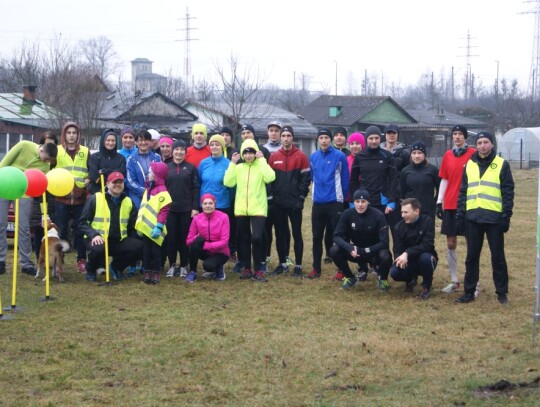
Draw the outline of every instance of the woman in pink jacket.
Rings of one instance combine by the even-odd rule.
[[[226,276],[224,270],[224,265],[228,260],[230,256],[229,245],[228,245],[230,229],[228,216],[223,212],[215,210],[216,199],[212,194],[208,193],[201,196],[201,204],[203,212],[194,217],[191,224],[186,242],[189,247],[189,256],[190,272],[185,280],[190,283],[196,281],[197,275],[197,264],[199,259],[203,259],[203,269],[205,277],[211,277],[219,281],[225,280]]]

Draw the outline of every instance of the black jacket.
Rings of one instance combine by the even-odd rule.
[[[458,206],[456,216],[462,218],[479,223],[499,223],[502,218],[510,219],[513,213],[514,195],[514,182],[509,163],[505,159],[500,175],[500,184],[502,199],[502,213],[480,208],[474,209],[470,211],[466,211],[466,203],[468,184],[468,179],[466,170],[463,171],[462,181],[458,201]],[[486,158],[482,159],[477,151],[472,155],[470,160],[478,164],[480,171],[480,178],[485,173],[486,169],[490,166],[496,155],[494,150]]]
[[[91,239],[100,234],[90,226],[95,216],[102,217],[102,214],[96,214],[96,195],[91,195],[86,202],[79,220],[79,229],[83,235]],[[119,222],[120,218],[120,212],[121,204],[124,199],[129,199],[125,193],[122,193],[115,203],[113,198],[108,192],[105,195],[110,214],[110,222],[108,238],[112,240],[120,241],[121,239]],[[137,208],[133,204],[129,218],[127,231],[129,236],[136,236],[135,225],[138,212]]]
[[[370,253],[375,253],[381,250],[389,248],[388,226],[384,214],[375,208],[370,207],[362,214],[358,213],[355,208],[346,209],[341,216],[335,229],[333,237],[334,243],[349,253],[353,250],[353,246],[356,246],[361,255],[366,254],[366,248],[368,248]]]
[[[417,220],[410,224],[405,223],[403,219],[394,226],[394,242],[393,246],[394,256],[398,258],[402,253],[407,252],[409,260],[417,259],[423,253],[430,253],[437,257],[437,255],[434,244],[434,219],[429,216],[420,214]]]
[[[435,218],[436,202],[440,183],[440,179],[438,175],[439,171],[437,167],[425,161],[419,164],[411,163],[401,171],[400,180],[401,185],[400,188],[401,199],[410,198],[415,198],[419,200],[421,205],[421,213]]]
[[[89,192],[93,194],[101,191],[100,172],[104,173],[104,181],[105,183],[109,174],[116,171],[120,172],[126,177],[126,159],[122,154],[118,153],[116,147],[112,150],[107,150],[105,147],[105,140],[108,135],[112,133],[113,129],[108,129],[103,132],[100,140],[99,151],[92,154],[89,159],[89,177],[90,181],[89,188]]]
[[[199,209],[199,202],[200,186],[197,168],[191,163],[184,161],[180,164],[176,164],[174,161],[168,164],[168,174],[165,183],[172,200],[170,208],[170,212],[185,212]]]
[[[356,155],[352,164],[349,188],[349,196],[352,197],[357,189],[362,188],[366,189],[370,195],[370,204],[379,206],[388,204],[395,201],[398,196],[396,190],[397,174],[395,164],[390,152],[384,150],[379,147],[375,149],[367,148]]]

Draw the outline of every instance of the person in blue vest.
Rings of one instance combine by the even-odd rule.
[[[460,189],[456,219],[456,223],[464,223],[467,246],[467,252],[465,264],[464,295],[457,299],[456,303],[468,303],[474,301],[476,285],[479,279],[479,262],[485,234],[490,248],[494,283],[498,301],[502,304],[508,303],[508,271],[504,249],[504,235],[509,229],[514,203],[514,183],[509,163],[495,153],[493,135],[486,131],[480,131],[477,136],[476,146],[477,150],[466,164]]]

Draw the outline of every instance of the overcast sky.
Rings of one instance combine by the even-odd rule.
[[[141,57],[154,61],[154,72],[164,74],[171,71],[179,76],[184,75],[185,43],[185,27],[186,7],[192,18],[190,36],[197,41],[190,42],[192,72],[195,80],[213,73],[215,64],[226,65],[231,54],[253,67],[258,67],[270,83],[292,89],[295,76],[298,89],[302,73],[309,76],[309,90],[335,90],[336,66],[338,79],[338,93],[342,94],[353,77],[359,90],[365,70],[387,86],[392,82],[403,85],[418,83],[423,75],[434,73],[436,78],[443,70],[449,78],[453,65],[457,81],[467,70],[467,36],[470,31],[470,65],[478,83],[493,87],[499,65],[499,79],[518,79],[523,90],[527,87],[531,67],[534,33],[534,14],[521,14],[535,9],[535,3],[518,0],[426,0],[330,1],[316,2],[285,0],[258,1],[248,0],[209,0],[189,1],[169,0],[91,1],[55,0],[26,0],[3,3],[0,30],[0,56],[6,58],[24,40],[46,42],[56,34],[72,41],[103,35],[112,40],[120,60],[124,63],[123,76],[130,76],[129,61]]]

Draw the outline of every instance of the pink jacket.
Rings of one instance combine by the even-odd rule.
[[[203,249],[207,251],[209,255],[217,254],[221,253],[230,256],[229,246],[228,242],[229,238],[230,229],[228,216],[224,213],[215,209],[209,216],[203,212],[194,217],[192,220],[186,242],[189,247],[198,235],[202,236],[205,240]]]

